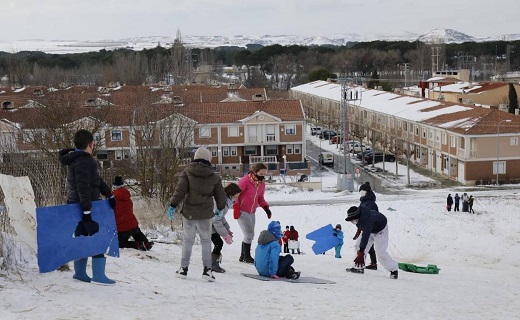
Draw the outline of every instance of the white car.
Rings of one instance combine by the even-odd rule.
[[[322,127],[316,126],[312,127],[311,128],[311,135],[320,135],[322,131]]]

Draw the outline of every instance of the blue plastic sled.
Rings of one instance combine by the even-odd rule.
[[[334,231],[334,227],[330,224],[313,231],[306,235],[307,239],[316,241],[312,248],[313,252],[317,255],[325,252],[328,250],[333,248],[341,242],[337,237],[333,235]]]
[[[36,208],[37,220],[37,232],[38,260],[39,270],[41,273],[53,271],[67,262],[100,254],[105,254],[115,257],[119,257],[119,251],[117,233],[114,214],[107,200],[92,202],[92,219],[99,223],[99,232],[89,237],[84,236],[74,237],[74,232],[78,223],[81,219],[82,211],[79,204],[62,205],[56,206]]]

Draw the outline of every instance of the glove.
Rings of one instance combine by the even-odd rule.
[[[230,230],[228,230],[228,235],[230,235],[232,237],[233,236],[233,232]]]
[[[358,229],[356,232],[355,237],[354,235],[353,240],[356,240],[359,236],[361,233],[361,229]]]
[[[111,208],[114,209],[115,209],[116,205],[116,200],[114,196],[115,195],[113,195],[109,197],[108,200]]]
[[[365,263],[364,252],[358,249],[356,258],[354,260],[355,266],[360,268],[364,267]]]
[[[233,243],[232,236],[228,234],[229,235],[224,236],[223,238],[226,243],[227,244],[229,245]]]
[[[239,219],[241,214],[239,204],[235,202],[233,205],[233,213],[234,219]]]
[[[169,207],[167,212],[170,220],[173,221],[174,221],[174,219],[175,207],[169,206],[171,207]]]
[[[278,280],[279,279],[280,279],[282,278],[278,276],[275,274],[273,275],[271,275],[270,278]]]
[[[223,213],[223,210],[216,208],[215,207],[214,212],[215,216],[218,217],[222,217]]]
[[[96,221],[92,220],[91,216],[90,211],[85,211],[82,216],[82,220],[78,222],[77,226],[75,230],[74,235],[75,237],[82,236],[91,236],[95,234],[99,231],[99,225]]]
[[[263,207],[263,208],[267,215],[268,219],[271,219],[272,214],[269,208],[270,207],[266,205],[266,206]]]

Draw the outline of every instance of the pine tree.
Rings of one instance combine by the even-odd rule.
[[[509,83],[509,101],[508,112],[513,114],[515,113],[515,109],[519,108],[518,99],[514,84],[513,83]]]

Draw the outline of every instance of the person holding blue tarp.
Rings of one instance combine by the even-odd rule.
[[[91,236],[95,234],[99,231],[99,224],[91,218],[92,201],[100,200],[101,193],[108,199],[112,210],[116,205],[116,201],[109,186],[103,181],[98,172],[96,160],[92,156],[95,145],[93,134],[89,130],[81,129],[75,133],[74,138],[75,149],[64,149],[59,152],[59,159],[61,163],[67,167],[67,204],[79,203],[83,212],[81,221],[79,221],[74,234],[75,237],[82,236]],[[74,279],[85,282],[96,282],[106,284],[113,284],[116,282],[106,277],[105,273],[106,259],[103,254],[99,254],[92,257],[92,266],[93,278],[89,277],[86,272],[88,257],[82,258],[74,261]]]

